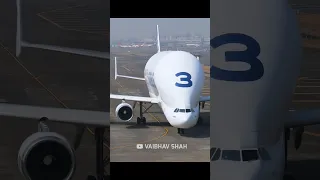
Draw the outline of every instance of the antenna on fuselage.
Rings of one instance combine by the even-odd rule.
[[[157,24],[157,48],[158,52],[157,50],[158,54],[161,50],[160,49],[160,39],[159,28]]]

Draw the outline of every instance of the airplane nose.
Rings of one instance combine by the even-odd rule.
[[[168,118],[170,124],[175,127],[180,128],[190,128],[194,126],[197,122],[197,116],[193,113],[182,113],[176,116],[176,117],[169,120]]]

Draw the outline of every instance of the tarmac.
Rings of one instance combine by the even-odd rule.
[[[209,112],[210,104],[209,102],[205,104],[205,108],[201,110],[200,116],[203,118],[203,123],[185,131],[185,135],[181,136],[177,133],[177,129],[171,126],[166,119],[158,105],[154,105],[144,115],[147,120],[147,126],[140,126],[136,125],[136,116],[134,116],[130,122],[122,122],[118,120],[115,113],[115,109],[121,101],[111,99],[110,112],[111,117],[110,134],[110,146],[111,150],[110,157],[111,162],[209,162],[209,147],[210,143],[209,122]],[[110,92],[115,94],[145,96],[149,96],[145,82],[136,80],[120,78],[114,81],[114,61],[113,56],[117,56],[118,70],[118,74],[126,75],[130,76],[143,77],[144,67],[149,58],[146,54],[152,54],[152,49],[150,51],[142,56],[123,52],[123,53],[112,54],[112,57],[110,63],[110,88],[111,86]],[[135,145],[140,143],[145,144],[180,144],[187,145],[186,149],[174,149],[144,150],[138,150]],[[205,84],[203,91],[203,95],[210,95],[210,90],[209,77],[206,77]],[[134,110],[135,115],[139,115],[139,105]],[[150,104],[147,104],[143,107],[148,108]],[[128,101],[127,103],[133,104]]]
[[[320,179],[320,175],[318,172],[318,168],[320,165],[320,125],[315,125],[313,126],[307,126],[304,133],[302,142],[301,147],[297,150],[294,149],[293,138],[289,141],[288,147],[288,172],[292,174],[297,180],[302,180],[306,179],[311,180],[316,180]],[[320,49],[304,48],[304,55],[303,64],[301,70],[300,78],[298,79],[297,86],[295,92],[293,96],[292,105],[292,109],[307,109],[320,108],[320,60]]]
[[[16,15],[15,1],[8,0],[0,2],[1,12],[6,15],[0,16],[0,82],[2,86],[0,90],[0,101],[6,103],[78,109],[109,111],[109,97],[107,93],[109,89],[109,62],[105,60],[70,54],[30,48],[23,48],[20,58],[15,57]],[[108,34],[109,18],[103,9],[109,9],[108,3],[104,3],[81,0],[74,1],[68,0],[58,0],[56,1],[30,1],[22,4],[23,28],[23,38],[29,42],[103,51],[109,50]],[[17,166],[17,155],[22,141],[37,130],[37,122],[20,118],[6,118],[2,117],[0,123],[0,179],[23,180],[23,176],[19,172]],[[79,147],[76,152],[77,168],[73,179],[84,179],[89,175],[95,175],[96,170],[95,140],[91,132],[86,131]],[[51,131],[57,132],[64,136],[72,143],[75,133],[75,126],[58,123],[48,123]],[[62,28],[54,24],[54,23],[66,26],[62,23],[73,24],[73,27],[66,27]],[[82,10],[70,8],[82,5]],[[62,14],[60,10],[54,14],[55,9],[65,9]],[[92,24],[96,24],[95,28],[87,28]],[[109,155],[109,151],[107,147],[104,154]],[[109,174],[109,167],[106,167],[106,174]],[[100,19],[94,22],[90,19]],[[88,19],[80,22],[79,19]],[[44,17],[38,16],[39,12]],[[109,136],[109,130],[105,133]],[[107,141],[106,146],[110,146]]]
[[[294,149],[293,137],[289,142],[288,147],[288,167],[287,172],[295,177],[296,180],[302,180],[306,179],[311,180],[316,180],[320,179],[320,173],[318,172],[318,168],[320,165],[320,125],[314,125],[305,127],[305,131],[302,139],[302,143],[300,148],[297,150]],[[297,86],[294,93],[292,103],[292,109],[309,109],[320,108],[320,48],[304,48],[303,64],[302,64],[300,77],[297,82]],[[297,9],[299,6],[306,7],[316,7],[311,13],[319,14],[319,9],[320,5],[319,1],[309,0],[305,1],[295,0],[290,0],[290,4],[296,4]],[[308,25],[312,30],[317,31],[320,29],[316,28],[317,23],[316,21],[313,23],[309,23]],[[308,40],[304,39],[304,45],[308,45]],[[319,47],[319,43],[317,44],[313,44],[313,47]],[[306,11],[303,8],[301,11],[302,12]]]

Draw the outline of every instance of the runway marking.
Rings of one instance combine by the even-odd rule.
[[[120,145],[121,146],[110,147],[110,150],[121,149],[128,147],[135,146],[137,144],[142,144],[154,141],[159,139],[167,135],[169,131],[168,128],[167,128],[163,126],[160,126],[164,129],[164,133],[163,131],[162,135],[152,138],[152,139],[140,142],[138,142],[134,144]],[[145,112],[147,113],[157,122],[160,124],[160,120],[155,116],[151,113],[149,112]],[[147,109],[143,106],[142,106],[145,111]],[[120,86],[123,87],[123,86],[117,81]],[[111,134],[111,131],[110,132]]]
[[[88,5],[75,5],[77,6],[73,6],[65,8],[60,8],[48,11],[37,13],[37,17],[38,16],[43,19],[54,25],[60,29],[63,30],[70,31],[74,31],[86,33],[90,34],[107,35],[107,31],[106,29],[106,33],[101,33],[86,31],[79,29],[71,28],[67,28],[63,26],[60,25],[52,20],[48,18],[43,15],[44,14],[52,12],[57,12],[55,11],[70,9],[78,7],[83,7]],[[85,25],[84,27],[86,27]]]
[[[131,72],[131,70],[124,66],[120,66],[123,68],[130,72]]]
[[[56,26],[61,29],[64,29],[64,27],[63,27],[49,19],[45,17],[40,14],[38,14],[38,16],[52,24]]]
[[[292,102],[297,103],[316,103],[320,102],[320,100],[292,100]],[[310,79],[307,77],[301,77],[297,79],[299,80],[298,81],[297,84],[304,83],[302,82],[301,81],[311,80],[315,80],[318,78],[310,78]],[[308,92],[304,93],[302,92],[300,93],[294,93],[294,95],[315,95],[320,94],[320,93],[316,93]],[[316,86],[304,85],[297,85],[296,88],[309,88],[320,87],[320,86]]]
[[[294,100],[291,102],[298,102],[309,103],[313,103],[320,102],[320,100]],[[309,79],[308,77],[301,77],[299,78],[298,79],[298,83],[301,83],[302,80],[308,80],[312,81],[316,80],[320,80],[320,79],[312,78]],[[303,133],[311,136],[320,137],[320,134],[310,132],[306,131]],[[296,94],[320,94],[320,93],[293,93]],[[304,86],[299,86],[302,87],[306,87]]]
[[[0,42],[0,46],[6,51],[7,51],[10,56],[27,72],[32,78],[33,79],[41,85],[55,100],[61,104],[64,108],[69,109],[69,107],[64,103],[46,86],[38,79],[37,78],[34,74],[29,71],[27,67],[24,66],[16,56],[12,54],[10,50],[4,46],[2,42]],[[94,136],[95,134],[90,128],[86,127],[87,131]],[[104,142],[104,146],[110,149],[110,147],[105,143]]]
[[[311,136],[320,137],[320,134],[316,133],[314,133],[306,131],[306,132],[303,133]]]
[[[299,78],[298,79],[298,84],[301,80],[305,79],[308,79],[308,77],[301,77]]]
[[[116,81],[121,88],[123,88],[123,86],[117,81]]]

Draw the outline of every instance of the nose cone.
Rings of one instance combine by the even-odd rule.
[[[196,113],[177,113],[172,116],[167,118],[170,124],[175,127],[180,128],[190,128],[196,125],[198,118],[198,114]]]

